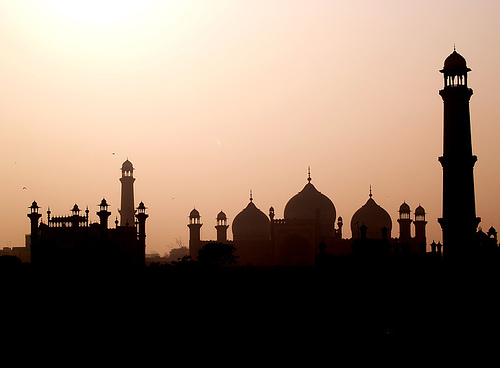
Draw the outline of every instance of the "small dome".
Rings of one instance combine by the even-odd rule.
[[[446,58],[444,62],[444,66],[445,68],[454,67],[467,67],[465,58],[458,53],[454,50],[452,54],[451,54]]]
[[[400,206],[399,211],[399,213],[410,213],[410,209],[409,205],[405,202]]]
[[[251,199],[249,203],[234,219],[232,226],[232,232],[235,239],[244,237],[245,238],[268,237],[270,234],[270,221],[266,214],[259,210],[255,205]]]
[[[315,220],[319,217],[320,224],[322,225],[322,235],[327,236],[333,235],[334,224],[336,219],[336,210],[332,201],[325,195],[318,191],[310,181],[311,181],[309,176],[308,182],[300,192],[292,197],[287,203],[284,210],[284,216],[285,220]]]
[[[384,209],[375,202],[370,193],[370,197],[366,203],[353,214],[351,221],[352,238],[359,238],[360,234],[359,229],[364,225],[367,229],[367,238],[378,239],[382,239],[382,230],[384,227],[388,230],[387,234],[389,238],[390,236],[392,228],[392,221],[390,216],[385,209]]]
[[[415,215],[425,215],[425,211],[423,207],[419,205],[416,209],[415,211]]]
[[[455,51],[447,57],[444,62],[444,68],[440,71],[448,75],[453,75],[462,74],[471,70],[467,66],[465,58]]]
[[[217,215],[217,220],[220,221],[227,220],[227,218],[226,214],[222,211]]]
[[[123,162],[121,170],[124,171],[133,171],[133,166],[131,162],[128,159],[124,162]]]
[[[195,209],[193,209],[190,213],[189,217],[193,219],[194,218],[200,218],[200,216],[199,212]]]

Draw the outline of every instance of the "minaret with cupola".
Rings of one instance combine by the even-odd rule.
[[[400,233],[399,236],[399,241],[400,245],[410,244],[411,238],[411,225],[412,221],[410,217],[410,206],[405,202],[399,207],[399,217],[397,221],[399,224]]]
[[[189,244],[189,254],[192,259],[196,259],[198,255],[198,252],[201,248],[201,228],[203,224],[201,222],[201,218],[199,212],[195,208],[190,212],[189,219],[189,223],[188,225],[190,233]]]
[[[137,229],[140,256],[139,257],[141,264],[144,264],[145,258],[146,236],[145,226],[146,220],[149,216],[146,212],[146,207],[142,200],[137,208],[138,213],[134,216],[137,218],[137,225],[138,231]]]
[[[217,225],[215,226],[217,233],[217,242],[223,243],[227,241],[227,230],[229,226],[227,222],[227,217],[224,212],[221,211],[217,216]]]
[[[415,218],[414,222],[415,230],[415,242],[422,252],[426,252],[426,226],[427,222],[425,218],[425,210],[420,204],[415,210]]]
[[[27,216],[29,217],[31,225],[30,234],[29,246],[31,249],[31,263],[37,263],[41,257],[41,251],[39,248],[39,226],[38,222],[41,216],[42,216],[39,212],[40,207],[38,206],[36,201],[33,201],[29,208],[31,212]]]
[[[136,211],[134,207],[134,190],[133,186],[135,179],[133,176],[133,171],[134,169],[132,163],[127,159],[122,165],[121,169],[122,173],[122,177],[120,178],[121,186],[121,206],[119,210],[120,216],[120,226],[135,226],[135,215]]]
[[[108,210],[109,205],[104,197],[99,205],[100,212],[95,213],[99,216],[100,220],[100,232],[101,240],[103,241],[107,241],[108,237],[108,219],[111,214]]]
[[[442,217],[438,219],[442,229],[443,237],[443,255],[444,259],[452,260],[463,259],[472,249],[474,238],[480,218],[476,216],[473,170],[477,157],[472,154],[472,146],[469,101],[473,93],[467,84],[467,73],[472,70],[467,67],[466,60],[454,50],[445,60],[443,69],[439,71],[444,75],[444,88],[439,91],[444,103],[443,155],[439,159],[443,169],[443,194]]]

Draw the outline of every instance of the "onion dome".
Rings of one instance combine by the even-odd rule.
[[[227,220],[227,218],[226,214],[222,211],[217,215],[217,221],[222,221]]]
[[[455,49],[452,54],[451,54],[445,59],[444,64],[444,68],[465,68],[467,67],[465,58],[458,53],[457,53]]]
[[[336,218],[336,210],[334,204],[328,197],[317,190],[311,182],[310,173],[308,177],[308,182],[300,192],[292,197],[287,203],[284,210],[284,217],[286,221],[305,220],[314,221],[319,218],[322,236],[333,236],[334,226]]]
[[[133,171],[133,166],[131,162],[128,159],[124,162],[123,162],[121,170],[124,171]]]
[[[448,75],[458,75],[471,70],[467,66],[465,58],[454,50],[453,53],[448,56],[445,60],[443,69],[440,72],[445,73]]]
[[[354,239],[359,238],[361,234],[359,230],[363,224],[366,228],[366,237],[373,239],[382,239],[382,230],[385,226],[387,230],[387,236],[390,237],[392,226],[392,221],[390,216],[387,211],[377,204],[373,199],[370,190],[370,195],[368,201],[353,214],[351,221],[352,238]]]
[[[253,202],[253,198],[250,196],[250,202],[234,219],[232,225],[232,231],[234,239],[248,238],[269,237],[270,235],[270,221],[266,214],[258,209]]]

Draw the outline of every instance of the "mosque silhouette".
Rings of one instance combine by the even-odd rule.
[[[393,237],[393,222],[387,211],[376,202],[370,188],[367,201],[351,216],[349,237],[344,236],[343,223],[332,201],[313,186],[310,170],[305,186],[286,203],[283,219],[275,218],[274,207],[270,208],[267,215],[256,206],[252,192],[248,204],[232,221],[233,240],[227,240],[228,218],[222,210],[216,217],[216,240],[200,239],[201,216],[196,208],[189,215],[189,249],[191,260],[163,266],[153,264],[145,268],[146,208],[142,202],[135,208],[133,165],[128,159],[122,164],[120,221],[116,218],[114,228],[108,228],[109,206],[104,198],[98,206],[99,223],[90,223],[88,209],[83,213],[75,203],[69,216],[53,216],[49,208],[45,221],[35,200],[29,208],[31,230],[24,253],[29,252],[34,270],[50,270],[49,274],[32,272],[8,274],[14,296],[3,293],[4,298],[17,307],[17,317],[5,318],[5,322],[11,322],[25,335],[49,352],[56,346],[51,336],[61,337],[69,345],[85,347],[86,353],[100,337],[107,350],[110,342],[122,347],[132,345],[135,352],[144,341],[151,345],[153,336],[162,349],[188,345],[189,359],[197,352],[219,353],[219,359],[225,359],[238,349],[247,348],[238,358],[264,351],[295,357],[296,352],[318,355],[326,351],[331,359],[337,354],[336,338],[340,338],[360,352],[364,352],[357,344],[357,337],[380,337],[393,343],[397,337],[417,355],[424,349],[440,350],[440,342],[479,340],[483,336],[492,336],[499,327],[496,294],[499,278],[497,232],[492,226],[487,233],[477,229],[480,219],[476,216],[473,170],[477,158],[472,153],[469,101],[473,91],[467,85],[468,68],[465,59],[455,51],[444,60],[444,87],[440,92],[444,105],[443,155],[438,159],[443,169],[443,215],[438,220],[443,232],[443,243],[428,243],[426,237],[426,211],[420,204],[413,212],[405,201],[399,207],[399,237]],[[235,252],[237,267],[200,266],[199,258],[207,249],[224,245]],[[115,271],[106,279],[97,271],[100,265],[117,270],[120,266],[140,271],[127,275]],[[60,265],[82,273],[61,272]],[[20,250],[6,250],[3,255],[11,255]],[[389,345],[391,355],[397,350],[395,345]],[[162,318],[147,319],[153,312]],[[6,271],[4,259],[0,272]]]
[[[353,215],[350,222],[351,238],[343,238],[343,217],[336,217],[336,208],[332,201],[312,184],[312,180],[309,169],[306,186],[287,202],[284,211],[284,219],[275,218],[273,207],[269,208],[269,217],[255,205],[251,192],[248,205],[236,215],[232,224],[233,241],[227,240],[228,218],[222,210],[217,216],[216,223],[217,238],[213,240],[201,240],[200,235],[202,225],[200,212],[196,208],[190,212],[188,226],[190,230],[189,248],[191,258],[196,259],[200,250],[207,244],[216,242],[234,245],[239,265],[252,266],[313,266],[321,255],[330,255],[334,256],[368,252],[376,248],[381,252],[396,252],[426,253],[426,241],[425,228],[427,223],[424,209],[420,204],[414,212],[415,219],[411,220],[411,211],[408,204],[403,203],[399,210],[400,238],[391,238],[392,221],[388,212],[374,201],[371,188],[368,200]],[[411,222],[415,225],[415,236],[411,236]]]
[[[275,209],[270,207],[267,215],[257,207],[251,192],[248,205],[235,216],[232,225],[233,240],[228,239],[229,220],[222,210],[216,217],[216,240],[201,240],[201,214],[196,208],[189,213],[189,255],[192,261],[198,260],[199,254],[208,244],[225,244],[233,247],[235,264],[239,266],[312,266],[325,263],[333,257],[349,255],[374,256],[395,254],[432,255],[458,262],[469,260],[471,254],[498,248],[496,230],[492,227],[485,233],[477,228],[481,218],[476,216],[473,170],[477,157],[472,154],[472,147],[469,102],[472,92],[467,83],[467,74],[471,69],[467,67],[466,60],[454,50],[445,60],[443,70],[444,88],[439,91],[444,103],[443,155],[438,159],[443,168],[443,215],[438,220],[443,230],[443,243],[426,243],[426,211],[420,204],[412,214],[409,204],[403,201],[398,212],[399,237],[393,236],[393,222],[388,212],[375,201],[371,186],[367,201],[350,218],[350,236],[345,236],[343,217],[338,216],[333,201],[315,188],[309,168],[306,185],[286,203],[283,219],[275,218]],[[108,204],[104,198],[98,206],[99,223],[89,224],[88,207],[83,216],[77,204],[72,207],[71,216],[53,217],[49,208],[46,220],[39,223],[41,216],[36,200],[30,207],[31,232],[25,249],[9,252],[31,260],[34,264],[75,264],[79,261],[124,264],[145,265],[145,223],[148,216],[144,204],[134,207],[134,179],[132,163],[128,159],[122,164],[120,222],[116,219],[114,229],[108,229]]]

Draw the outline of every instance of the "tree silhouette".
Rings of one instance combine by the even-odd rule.
[[[15,256],[11,255],[2,255],[4,256],[0,256],[0,269],[17,267],[18,266],[22,263],[21,259]]]
[[[206,244],[203,248],[199,250],[198,255],[198,262],[205,264],[219,266],[235,264],[238,257],[235,255],[236,249],[233,245],[229,244],[222,243],[216,242],[211,242]]]
[[[168,262],[180,261],[181,260],[185,257],[189,255],[189,248],[185,246],[182,246],[179,248],[172,249],[166,257]]]

